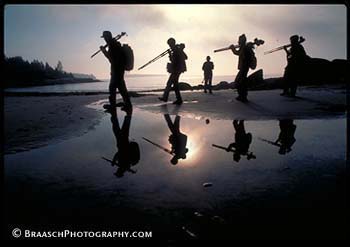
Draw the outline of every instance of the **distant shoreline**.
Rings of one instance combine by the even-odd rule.
[[[4,89],[19,88],[39,87],[42,86],[56,85],[69,84],[85,83],[102,82],[102,80],[89,78],[61,78],[59,79],[49,79],[39,82],[27,82],[26,84],[22,85],[17,85],[9,87],[4,88]]]

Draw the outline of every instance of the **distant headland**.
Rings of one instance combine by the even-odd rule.
[[[55,68],[51,67],[47,62],[43,62],[38,60],[34,60],[31,62],[25,60],[19,56],[14,57],[5,57],[4,62],[5,73],[4,88],[15,87],[21,87],[38,86],[58,84],[80,83],[87,82],[96,82],[100,81],[92,74],[73,73],[64,71],[63,66],[61,61],[58,62]]]

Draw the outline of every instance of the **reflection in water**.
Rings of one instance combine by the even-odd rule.
[[[167,113],[163,115],[165,119],[169,129],[171,131],[171,135],[169,136],[168,140],[171,145],[171,149],[170,150],[144,137],[142,138],[146,141],[150,143],[164,151],[169,154],[173,156],[172,157],[170,161],[173,165],[177,164],[179,159],[186,159],[189,149],[185,146],[187,146],[187,135],[181,133],[180,128],[180,123],[181,117],[177,115],[175,116],[174,123],[172,120],[169,114]]]
[[[296,141],[295,137],[294,137],[296,129],[296,125],[294,124],[294,120],[290,119],[281,119],[283,120],[279,120],[280,133],[276,141],[274,142],[266,139],[260,138],[259,139],[265,142],[275,146],[279,147],[279,149],[278,153],[282,155],[284,155],[289,152],[293,150],[291,148]]]
[[[285,119],[279,121],[280,131],[280,133],[277,140],[276,141],[277,144],[280,144],[279,154],[281,154],[283,155],[290,152],[292,150],[291,148],[293,144],[294,144],[296,140],[294,136],[296,129],[296,125],[294,124],[292,119]]]
[[[140,151],[138,143],[133,141],[129,141],[129,133],[132,115],[133,114],[127,114],[124,119],[121,129],[120,127],[118,119],[116,110],[113,110],[108,112],[111,114],[111,120],[113,132],[116,139],[117,151],[114,156],[112,160],[102,157],[105,160],[111,163],[112,166],[118,166],[117,171],[114,173],[117,178],[122,177],[126,171],[133,173],[137,172],[130,167],[135,165],[139,162],[140,158]]]
[[[181,117],[177,115],[176,116],[174,122],[172,122],[172,121],[169,114],[164,114],[164,117],[171,132],[171,134],[168,139],[168,140],[171,145],[171,151],[174,155],[170,162],[174,165],[176,165],[177,164],[179,159],[186,159],[186,155],[188,151],[188,148],[186,148],[187,142],[187,135],[181,133],[180,128],[180,121]]]
[[[63,222],[85,223],[87,219],[90,223],[114,225],[123,229],[149,229],[162,235],[165,231],[173,236],[184,226],[190,231],[198,235],[193,221],[206,222],[206,215],[216,215],[224,218],[230,232],[236,227],[249,233],[251,225],[257,221],[245,221],[247,217],[240,217],[238,210],[259,207],[266,209],[281,207],[281,216],[288,213],[287,209],[318,207],[335,207],[337,200],[329,200],[329,195],[344,195],[337,188],[337,175],[346,168],[345,158],[346,146],[346,118],[325,119],[293,120],[299,130],[294,133],[298,143],[288,155],[277,154],[279,147],[253,140],[248,147],[259,159],[248,160],[243,156],[238,163],[247,165],[232,166],[232,153],[225,153],[230,143],[235,142],[232,120],[224,120],[210,119],[210,124],[205,124],[203,119],[198,120],[181,116],[179,129],[187,135],[187,147],[186,159],[179,159],[177,167],[168,163],[172,156],[144,141],[138,142],[142,157],[136,166],[126,166],[139,171],[134,175],[124,172],[122,184],[113,174],[118,167],[112,167],[99,157],[103,156],[112,160],[117,148],[120,154],[122,149],[115,144],[115,137],[111,132],[111,120],[118,126],[116,115],[107,115],[102,118],[100,124],[84,135],[34,150],[4,156],[6,190],[8,206],[5,213],[14,224],[23,223],[43,224]],[[144,136],[172,151],[168,139],[170,132],[162,114],[156,114],[135,108],[132,117],[126,117],[118,110],[121,131],[129,128],[121,127],[130,124],[129,137],[138,140]],[[250,121],[244,120],[245,131],[254,133],[253,139],[259,136],[275,142],[279,134],[278,120],[267,120]],[[212,143],[221,144],[225,150],[219,150],[211,147]],[[258,227],[264,226],[267,221],[258,219]],[[202,188],[205,182],[210,182],[213,186],[209,188]],[[176,117],[174,112],[169,112],[173,122]],[[195,216],[192,212],[200,212],[204,217]],[[237,217],[243,220],[237,223]]]
[[[252,141],[252,134],[250,133],[246,133],[244,125],[244,120],[235,120],[234,119],[233,124],[235,131],[235,142],[231,143],[227,148],[214,144],[211,146],[225,150],[228,152],[233,152],[233,160],[237,162],[239,162],[241,158],[241,155],[246,156],[248,160],[252,159],[256,159],[256,156],[252,153],[254,152],[249,152],[249,147]]]

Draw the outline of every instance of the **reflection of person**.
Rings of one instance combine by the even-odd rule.
[[[174,155],[170,162],[174,165],[176,165],[177,164],[179,159],[186,159],[186,154],[188,151],[187,147],[186,149],[187,141],[187,136],[184,134],[180,132],[180,116],[176,115],[174,122],[172,122],[172,121],[169,114],[164,114],[164,117],[171,132],[171,135],[170,135],[168,140],[171,145],[171,153]]]
[[[282,96],[288,96],[295,97],[297,88],[297,82],[300,78],[300,75],[303,69],[308,58],[303,46],[300,44],[298,35],[294,35],[290,37],[291,47],[289,50],[285,46],[284,49],[287,55],[287,59],[288,63],[285,69],[284,76],[284,87],[283,91]]]
[[[183,103],[180,92],[179,87],[179,80],[180,74],[186,71],[186,64],[185,60],[187,59],[187,56],[183,50],[184,50],[184,46],[183,44],[177,45],[175,39],[173,38],[169,38],[167,42],[169,46],[171,51],[169,54],[169,56],[171,63],[168,64],[167,69],[170,74],[167,84],[162,97],[159,97],[159,100],[166,102],[168,101],[169,93],[171,89],[172,84],[176,95],[176,101],[172,102],[175,104],[180,105]]]
[[[210,95],[212,92],[212,78],[213,76],[212,71],[214,68],[214,64],[209,60],[211,59],[210,56],[207,56],[206,58],[206,62],[203,63],[202,69],[204,72],[204,91],[206,94],[208,89],[209,91]]]
[[[247,102],[248,101],[247,97],[248,93],[247,80],[247,76],[249,69],[250,61],[253,54],[252,53],[253,51],[251,45],[247,45],[246,41],[246,37],[243,33],[239,38],[238,43],[240,48],[236,48],[233,44],[230,48],[235,55],[239,56],[238,67],[239,71],[235,79],[235,83],[237,86],[238,96],[236,99],[243,102]]]
[[[283,155],[290,152],[292,150],[291,148],[293,144],[294,144],[296,140],[294,136],[296,130],[296,126],[291,119],[285,119],[279,121],[280,131],[280,133],[277,140],[276,139],[275,143],[280,145],[279,154],[281,154]]]
[[[115,154],[113,158],[112,165],[119,166],[115,174],[118,177],[122,177],[126,171],[134,173],[136,172],[131,169],[131,167],[137,164],[140,160],[140,156],[139,145],[135,142],[129,140],[129,132],[131,121],[132,115],[130,114],[126,115],[124,118],[123,124],[121,128],[120,127],[116,111],[115,110],[110,112],[111,116],[111,120],[113,132],[115,136],[118,151]]]
[[[246,133],[244,125],[244,120],[235,120],[234,119],[233,124],[235,131],[235,142],[230,144],[227,148],[226,151],[232,151],[234,152],[233,157],[234,161],[238,162],[240,160],[241,156],[242,155],[246,155],[248,160],[253,159],[251,158],[256,158],[252,152],[249,152],[249,147],[252,141],[252,134],[250,133]]]
[[[125,68],[125,60],[120,42],[114,40],[110,31],[104,31],[102,36],[105,40],[108,45],[108,51],[102,46],[99,47],[105,56],[109,61],[111,65],[111,77],[109,87],[109,97],[110,107],[109,105],[110,110],[114,109],[117,106],[116,101],[116,90],[117,88],[124,101],[124,105],[121,109],[128,112],[132,111],[132,106],[128,92],[126,87],[124,78]]]

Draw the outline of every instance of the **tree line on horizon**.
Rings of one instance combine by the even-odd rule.
[[[41,61],[35,59],[31,62],[24,60],[20,55],[15,57],[5,57],[4,61],[5,79],[4,83],[4,87],[15,87],[22,86],[41,85],[39,84],[45,85],[49,80],[66,79],[74,79],[74,75],[63,70],[63,66],[61,61],[58,62],[55,68],[51,67],[46,61],[45,64]]]

